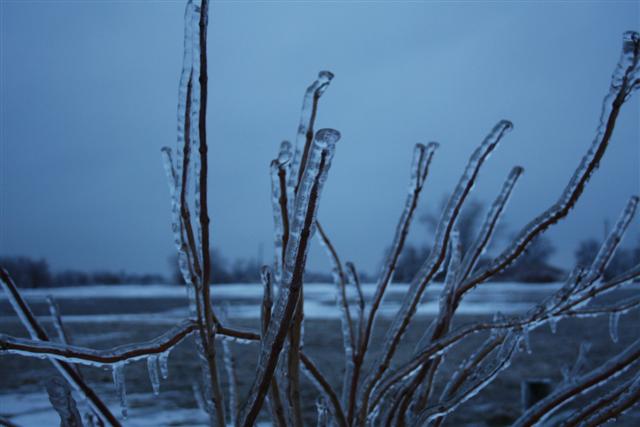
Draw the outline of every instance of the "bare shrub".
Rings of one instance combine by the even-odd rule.
[[[305,93],[295,145],[284,141],[271,165],[275,258],[273,265],[262,269],[264,297],[261,309],[261,331],[232,329],[212,307],[210,293],[211,266],[207,188],[208,169],[206,127],[207,87],[207,59],[206,54],[208,1],[188,2],[185,17],[185,49],[178,104],[178,143],[176,151],[162,148],[172,201],[173,229],[181,273],[189,296],[191,317],[153,340],[105,350],[89,349],[69,344],[59,313],[51,305],[61,340],[52,341],[29,308],[7,271],[0,269],[1,284],[31,339],[0,335],[0,351],[28,357],[47,357],[72,387],[87,398],[98,423],[117,426],[121,423],[84,380],[79,366],[112,366],[124,413],[127,409],[123,365],[138,360],[146,360],[155,392],[160,374],[166,370],[166,354],[186,337],[193,334],[204,379],[203,404],[212,425],[253,426],[268,398],[271,419],[276,426],[301,426],[303,422],[300,393],[300,371],[310,377],[322,398],[318,405],[318,424],[346,426],[385,425],[440,425],[456,409],[491,383],[508,365],[519,348],[529,349],[529,332],[547,323],[553,327],[562,319],[601,316],[610,316],[612,338],[616,341],[618,316],[639,306],[640,297],[603,303],[598,298],[639,277],[640,265],[605,281],[602,276],[636,211],[639,197],[631,197],[590,265],[576,267],[560,289],[522,315],[453,327],[453,318],[466,294],[514,263],[539,236],[570,213],[605,154],[621,108],[639,85],[640,36],[633,31],[624,34],[622,55],[613,75],[595,137],[557,201],[526,225],[498,256],[480,269],[476,265],[493,234],[523,168],[514,166],[476,235],[463,252],[456,221],[490,154],[513,127],[508,120],[499,121],[473,153],[439,220],[431,249],[408,289],[382,343],[376,343],[379,355],[367,358],[374,346],[372,334],[383,299],[391,282],[438,144],[415,145],[407,198],[372,299],[365,301],[355,265],[343,264],[316,215],[340,133],[332,129],[314,130],[319,100],[329,86],[334,74],[323,70]],[[627,349],[586,374],[577,369],[545,398],[525,411],[514,425],[529,426],[541,422],[578,395],[604,388],[608,391],[566,418],[565,425],[598,425],[624,412],[640,400],[640,340],[636,340]],[[315,235],[322,241],[332,262],[342,325],[345,370],[341,393],[329,382],[308,354],[302,350],[304,285],[303,278],[309,244]],[[446,272],[438,314],[406,361],[393,362],[426,288],[441,270]],[[219,371],[221,360],[230,378],[235,378],[233,355],[226,344],[222,358],[217,352],[216,340],[255,343],[260,349],[251,391],[240,400],[234,380],[226,392],[222,390]],[[436,396],[435,378],[446,354],[463,339],[482,333],[485,341],[465,359]],[[68,390],[56,383],[51,398],[65,423],[80,423]],[[349,303],[346,288],[349,284],[357,288],[357,306]]]

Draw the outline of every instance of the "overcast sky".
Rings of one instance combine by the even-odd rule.
[[[412,148],[416,142],[440,141],[421,203],[421,212],[431,211],[454,186],[471,152],[499,119],[511,119],[515,126],[483,169],[473,195],[480,200],[492,200],[513,164],[526,168],[504,218],[513,233],[556,200],[592,139],[612,71],[619,57],[623,31],[640,28],[639,2],[429,2],[213,1],[209,34],[209,84],[210,205],[213,244],[229,258],[255,257],[262,243],[265,261],[271,259],[272,229],[268,167],[281,139],[294,139],[303,92],[320,70],[329,69],[337,75],[321,101],[317,126],[340,129],[342,136],[322,199],[319,217],[343,257],[374,273],[393,234],[406,193]],[[53,269],[122,269],[132,272],[168,272],[168,258],[173,252],[168,191],[159,150],[164,145],[175,146],[177,85],[181,67],[184,2],[136,1],[1,1],[1,25],[0,254],[45,257]],[[588,237],[602,238],[604,220],[614,221],[631,195],[640,193],[640,104],[637,95],[625,108],[600,168],[571,216],[548,233],[559,248],[553,263],[570,268],[576,243]],[[411,229],[414,244],[431,244],[428,228],[417,224]],[[314,270],[329,266],[316,241],[309,261]],[[636,243],[639,221],[635,219],[627,244]]]

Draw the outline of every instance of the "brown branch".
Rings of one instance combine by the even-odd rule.
[[[0,283],[5,291],[9,295],[9,300],[13,308],[30,335],[34,340],[49,341],[48,335],[38,322],[26,302],[22,297],[13,281],[6,270],[0,267]],[[120,423],[98,396],[77,373],[73,366],[66,362],[50,359],[51,362],[54,366],[73,387],[85,396],[94,410],[111,426],[120,426]]]
[[[640,340],[637,340],[628,347],[620,354],[607,362],[602,366],[595,369],[575,380],[574,382],[558,388],[551,394],[528,410],[514,423],[514,427],[525,427],[532,426],[541,421],[568,401],[575,396],[585,393],[594,388],[601,385],[611,377],[619,375],[626,371],[640,359]]]
[[[292,228],[292,234],[295,229],[297,239],[292,250],[287,250],[287,259],[285,263],[290,271],[285,271],[286,284],[283,278],[277,313],[278,319],[270,324],[267,336],[269,348],[261,353],[255,380],[242,412],[241,425],[248,427],[252,425],[257,417],[271,382],[283,345],[292,322],[294,312],[299,298],[306,261],[306,256],[316,214],[321,188],[326,177],[333,153],[335,143],[339,138],[339,132],[331,130],[321,130],[315,135],[319,147],[314,147],[317,165],[312,168],[305,168],[305,175],[303,179],[308,185],[304,198],[296,197],[297,213]]]
[[[268,266],[263,266],[261,270],[261,278],[264,286],[264,290],[261,311],[261,336],[257,338],[262,341],[266,335],[271,320],[272,308],[272,276],[271,271]],[[276,378],[272,378],[269,393],[269,402],[273,420],[277,427],[286,427],[287,424],[283,405],[281,400],[279,387]]]
[[[582,424],[586,420],[601,410],[612,407],[618,398],[629,390],[629,389],[637,379],[637,375],[625,381],[610,392],[583,407],[582,407],[577,410],[568,418],[562,423],[561,427],[576,427]]]
[[[640,58],[640,40],[632,40],[631,52],[632,56],[629,67],[625,71],[620,86],[612,102],[609,114],[604,121],[604,130],[599,141],[595,141],[588,155],[593,151],[593,155],[585,165],[583,160],[575,172],[563,194],[559,197],[558,201],[523,228],[515,240],[516,244],[502,252],[489,266],[466,281],[459,289],[459,294],[465,293],[473,287],[500,272],[521,255],[532,240],[548,228],[567,216],[570,210],[575,206],[593,173],[599,165],[606,151],[613,133],[618,116],[624,103],[627,99],[629,84],[629,77],[633,71],[637,69]]]
[[[474,152],[468,162],[466,169],[458,183],[445,209],[437,231],[433,249],[413,281],[394,320],[385,337],[384,349],[381,356],[375,363],[364,388],[358,421],[359,426],[364,423],[368,409],[368,400],[374,387],[388,368],[397,349],[401,338],[408,327],[424,292],[426,287],[437,273],[445,259],[449,239],[457,218],[467,198],[477,179],[480,170],[486,160],[502,138],[512,127],[511,123],[507,121],[500,121],[492,130],[482,143]]]
[[[303,353],[301,353],[301,361],[303,362],[305,369],[309,372],[319,387],[326,395],[331,403],[332,411],[340,427],[345,427],[348,425],[337,395],[328,382],[315,365],[310,358]]]

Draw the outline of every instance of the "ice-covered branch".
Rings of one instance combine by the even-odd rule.
[[[583,305],[585,301],[596,298],[622,285],[640,277],[640,264],[625,272],[596,288],[589,290],[588,296],[569,300],[561,307],[554,307],[553,315],[545,309],[546,301],[540,304],[540,308],[531,310],[529,316],[497,319],[491,322],[478,322],[461,326],[427,345],[409,360],[396,367],[393,372],[388,373],[384,376],[376,387],[371,400],[371,407],[374,408],[383,396],[396,384],[403,379],[416,374],[418,368],[427,361],[447,351],[460,341],[472,335],[485,331],[504,329],[517,329],[538,327],[546,323],[563,318],[578,316],[580,312],[574,307]],[[583,313],[588,317],[610,314],[613,306],[606,306],[599,309],[597,308],[590,309],[588,313]],[[633,308],[631,301],[618,303],[620,307]],[[562,293],[564,289],[560,289],[556,294]]]
[[[624,412],[640,402],[640,372],[637,372],[632,378],[624,382],[613,390],[589,405],[573,414],[561,427],[567,427],[580,425],[587,427],[593,427],[606,424],[609,420],[615,420]]]
[[[570,383],[562,385],[548,396],[530,408],[514,423],[514,427],[521,427],[532,426],[543,421],[555,411],[578,395],[583,394],[603,384],[611,378],[619,376],[628,370],[640,360],[640,340],[637,340],[621,353],[600,366]]]
[[[347,276],[344,270],[340,259],[335,248],[322,227],[318,221],[315,222],[320,240],[333,266],[333,277],[336,288],[336,304],[340,314],[341,332],[345,357],[345,371],[343,377],[342,395],[341,400],[343,405],[347,405],[347,400],[350,393],[352,376],[354,369],[356,353],[356,341],[353,320],[351,314],[346,291],[346,286]]]
[[[197,329],[196,323],[190,320],[185,320],[179,325],[150,341],[115,347],[111,349],[101,350],[95,350],[72,345],[56,343],[48,341],[33,340],[18,338],[0,334],[0,351],[14,354],[47,356],[62,361],[93,366],[102,366],[145,359],[151,355],[159,355],[170,350]]]
[[[278,158],[273,160],[270,167],[271,183],[271,196],[274,221],[274,262],[275,282],[280,283],[281,277],[282,265],[286,248],[289,231],[288,198],[287,200],[287,166],[290,161],[291,155],[291,144],[287,141],[283,141],[280,146]]]
[[[296,136],[293,158],[290,168],[288,187],[292,190],[291,196],[295,195],[302,178],[306,162],[311,148],[314,135],[314,127],[319,99],[326,90],[334,77],[334,74],[327,70],[319,72],[317,79],[307,88],[303,98],[300,120]],[[290,196],[292,203],[294,199]]]
[[[416,427],[427,425],[431,420],[445,416],[453,411],[460,405],[479,393],[482,389],[492,382],[498,374],[509,366],[512,357],[519,341],[519,336],[510,331],[500,345],[494,359],[490,361],[472,382],[465,389],[460,391],[451,398],[432,407],[426,409],[415,418],[413,425]]]
[[[413,155],[407,198],[398,224],[395,233],[393,241],[382,268],[368,315],[365,332],[360,338],[359,349],[358,353],[363,356],[367,351],[377,313],[388,285],[391,281],[401,252],[404,246],[418,202],[419,196],[426,180],[431,162],[439,144],[435,142],[431,142],[426,146],[422,144],[416,144]]]
[[[267,333],[264,346],[259,357],[255,380],[241,412],[240,423],[247,427],[253,425],[261,407],[274,372],[299,299],[308,248],[313,232],[320,194],[328,172],[335,149],[335,145],[341,135],[333,129],[321,129],[316,134],[309,158],[304,170],[303,177],[295,200],[289,241],[287,245],[282,282],[275,309]]]
[[[48,335],[38,322],[26,302],[19,293],[18,289],[6,270],[0,267],[0,284],[7,295],[9,301],[20,320],[29,333],[33,340],[45,342],[49,341]],[[90,405],[105,422],[112,426],[120,426],[120,423],[98,396],[85,382],[78,374],[72,365],[64,361],[60,361],[50,358],[51,362],[73,388],[86,397]]]
[[[303,353],[301,353],[301,358],[305,371],[314,384],[325,396],[331,404],[330,408],[335,420],[340,427],[345,427],[348,425],[341,405],[337,395],[325,377],[320,372],[311,359]]]
[[[491,277],[505,268],[521,255],[532,240],[552,225],[564,218],[575,205],[585,188],[589,180],[599,165],[605,153],[613,133],[618,116],[624,103],[628,98],[631,83],[630,76],[637,71],[640,58],[640,35],[635,32],[626,32],[623,37],[623,46],[621,58],[613,74],[609,92],[604,100],[599,124],[594,140],[558,200],[548,209],[539,215],[522,229],[513,243],[494,259],[490,265],[467,280],[461,288],[462,293]]]
[[[475,183],[480,170],[485,161],[506,133],[512,129],[511,121],[501,120],[493,129],[471,156],[463,174],[450,198],[439,222],[432,251],[420,269],[404,297],[402,304],[386,334],[382,354],[374,364],[365,384],[358,422],[363,423],[366,416],[368,396],[376,383],[389,366],[403,335],[412,319],[417,307],[426,287],[436,275],[444,261],[451,232],[462,206]]]
[[[521,167],[516,165],[511,171],[504,183],[500,192],[492,204],[478,235],[470,247],[465,254],[456,282],[459,283],[465,280],[472,272],[481,256],[486,249],[493,235],[502,213],[511,195],[515,185],[525,170]],[[456,299],[461,298],[457,294]]]

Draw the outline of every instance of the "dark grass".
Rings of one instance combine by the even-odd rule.
[[[495,426],[508,425],[521,413],[520,382],[524,379],[548,378],[557,383],[561,378],[561,366],[573,364],[582,340],[590,341],[592,345],[588,360],[589,369],[597,366],[623,349],[637,337],[640,315],[634,311],[620,319],[619,343],[613,343],[609,336],[607,317],[561,321],[555,335],[545,325],[530,334],[532,355],[522,351],[516,355],[511,366],[477,396],[466,403],[453,415],[448,418],[447,425],[480,425]],[[130,403],[132,407],[150,405],[167,408],[191,408],[196,406],[192,392],[192,383],[199,380],[200,371],[192,340],[188,339],[172,352],[169,361],[170,375],[168,380],[162,382],[160,400],[152,395],[145,362],[136,362],[126,366],[127,391],[134,396]],[[339,393],[343,372],[342,341],[339,322],[335,320],[307,320],[305,324],[304,350],[311,356]],[[68,323],[68,329],[78,345],[96,348],[103,348],[148,339],[166,330],[169,326],[137,323],[74,323]],[[0,394],[41,391],[46,377],[57,374],[47,361],[12,355],[0,355]],[[251,384],[257,357],[257,346],[253,344],[232,344],[237,362],[240,397],[245,396]],[[465,355],[474,351],[485,336],[479,335],[464,340],[448,355],[436,382],[442,386]],[[110,369],[87,367],[82,369],[89,383],[108,401],[115,401]],[[404,339],[397,356],[398,361],[408,358],[431,317],[417,317]],[[314,424],[317,391],[304,377],[302,387],[302,401],[306,424]],[[5,319],[0,325],[0,332],[20,336],[27,335],[17,320]],[[615,426],[640,426],[640,411],[636,408],[616,421]],[[388,325],[389,320],[379,320],[375,329],[372,351],[374,356]],[[258,329],[257,320],[231,320],[233,326]],[[459,316],[458,324],[487,318],[478,316]],[[602,389],[581,401],[587,401],[607,390]],[[5,408],[0,401],[0,413],[11,413],[11,408]],[[44,322],[45,326],[54,337],[51,323]]]

